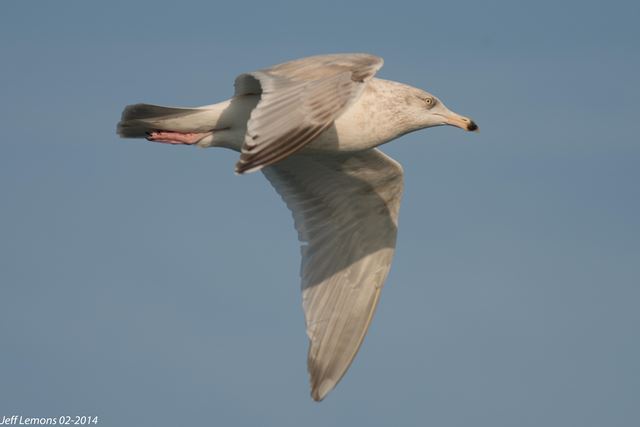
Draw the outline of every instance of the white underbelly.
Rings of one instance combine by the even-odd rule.
[[[377,132],[377,126],[376,119],[364,113],[360,107],[360,103],[357,102],[344,113],[325,131],[317,138],[308,145],[309,149],[328,151],[360,151],[376,147],[390,140],[386,135]]]

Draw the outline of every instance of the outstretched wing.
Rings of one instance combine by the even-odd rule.
[[[297,154],[262,170],[292,212],[302,246],[302,261],[301,270],[303,305],[310,344],[308,355],[308,367],[313,398],[320,401],[338,383],[352,362],[363,340],[375,310],[382,287],[389,271],[395,248],[398,216],[403,184],[403,174],[401,165],[377,149],[362,152],[338,155],[315,155]]]
[[[383,60],[376,56],[365,54],[335,54],[309,57],[285,63],[266,69],[237,76],[235,83],[235,95],[261,94],[260,101],[250,116],[239,162],[236,165],[236,172],[241,173],[256,170],[276,162],[292,154],[310,142],[333,123],[360,94],[365,84],[383,64]]]

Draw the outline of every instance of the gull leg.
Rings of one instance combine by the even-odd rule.
[[[212,134],[212,132],[185,132],[163,131],[153,131],[147,133],[146,139],[150,141],[178,145],[193,145],[197,143],[203,138]]]

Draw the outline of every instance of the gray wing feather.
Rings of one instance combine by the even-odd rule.
[[[304,309],[309,340],[308,365],[313,399],[321,401],[338,383],[352,362],[363,340],[375,310],[383,284],[389,271],[395,248],[398,215],[403,185],[403,173],[400,165],[377,149],[346,155],[314,155],[296,154],[262,170],[292,212],[302,246],[301,274]]]
[[[235,96],[251,94],[261,94],[260,100],[250,117],[240,159],[236,166],[236,172],[241,173],[256,170],[276,162],[294,153],[310,142],[331,125],[361,93],[366,81],[372,78],[383,63],[381,58],[366,54],[336,54],[311,57],[285,63],[266,69],[238,76],[235,83],[236,90]]]

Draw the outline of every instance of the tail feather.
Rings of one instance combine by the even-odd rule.
[[[136,104],[125,107],[120,121],[117,126],[117,134],[124,138],[145,138],[148,132],[164,130],[169,131],[192,132],[205,132],[211,130],[215,124],[218,117],[218,113],[211,109],[205,108],[185,108],[169,107],[147,104]]]

